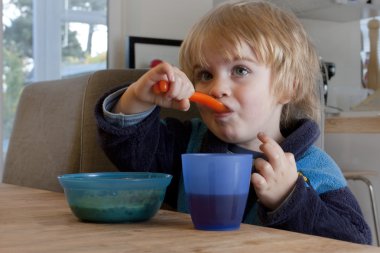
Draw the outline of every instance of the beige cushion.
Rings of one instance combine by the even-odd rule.
[[[83,92],[89,76],[87,75],[81,77],[70,79],[37,83],[26,86],[21,95],[17,111],[13,129],[5,162],[3,182],[13,184],[38,188],[56,191],[62,191],[57,180],[57,176],[61,174],[77,172],[80,156],[80,129],[82,100]]]
[[[98,99],[107,91],[114,87],[117,87],[123,84],[132,82],[139,78],[146,70],[130,70],[107,70],[95,72],[90,78],[83,98],[82,119],[82,126],[81,151],[80,172],[86,172],[115,171],[116,167],[108,160],[98,144],[97,137],[97,129],[94,114],[95,105]]]

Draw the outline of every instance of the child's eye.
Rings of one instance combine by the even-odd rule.
[[[197,74],[197,80],[200,82],[206,82],[212,79],[213,77],[211,73],[207,71],[203,70],[204,71],[199,71]]]
[[[233,69],[233,74],[239,76],[245,76],[251,72],[247,67],[239,66],[235,67]]]

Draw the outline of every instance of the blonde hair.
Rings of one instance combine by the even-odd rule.
[[[205,45],[211,45],[224,57],[231,60],[236,56],[240,56],[239,51],[243,42],[253,49],[259,62],[271,68],[272,80],[271,92],[279,98],[290,98],[290,102],[283,107],[281,119],[281,125],[287,127],[298,118],[308,118],[318,121],[320,113],[320,97],[317,89],[318,79],[320,75],[319,61],[315,49],[301,24],[295,15],[289,11],[280,8],[265,1],[242,1],[240,2],[227,2],[212,10],[197,23],[193,27],[181,45],[179,60],[181,67],[191,80],[194,81],[194,75],[193,71],[195,66],[207,66],[207,60],[203,55]]]

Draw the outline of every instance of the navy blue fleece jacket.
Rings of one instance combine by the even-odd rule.
[[[304,175],[299,177],[291,194],[281,206],[274,211],[267,210],[257,199],[253,187],[251,187],[244,218],[245,223],[254,224],[303,233],[333,238],[358,243],[371,244],[371,232],[363,217],[359,206],[336,163],[323,151],[313,145],[320,132],[316,123],[309,120],[300,120],[293,129],[283,129],[285,140],[280,144],[284,151],[293,153],[295,157],[298,171]],[[196,152],[219,153],[232,152],[236,153],[245,152],[252,152],[224,142],[211,133],[199,119],[183,122],[171,118],[160,120],[158,107],[139,123],[125,127],[119,127],[112,124],[104,117],[102,104],[108,94],[105,94],[97,103],[95,110],[101,146],[108,157],[121,171],[149,171],[169,173],[173,175],[173,182],[169,185],[165,199],[166,204],[181,211],[186,211],[186,207],[181,184],[181,153]],[[254,157],[262,156],[261,152],[253,152]]]

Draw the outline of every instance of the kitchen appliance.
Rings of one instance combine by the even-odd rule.
[[[320,60],[320,64],[322,76],[323,84],[323,93],[325,106],[327,104],[328,88],[328,83],[331,78],[335,75],[336,68],[334,63],[325,61],[324,60]]]

